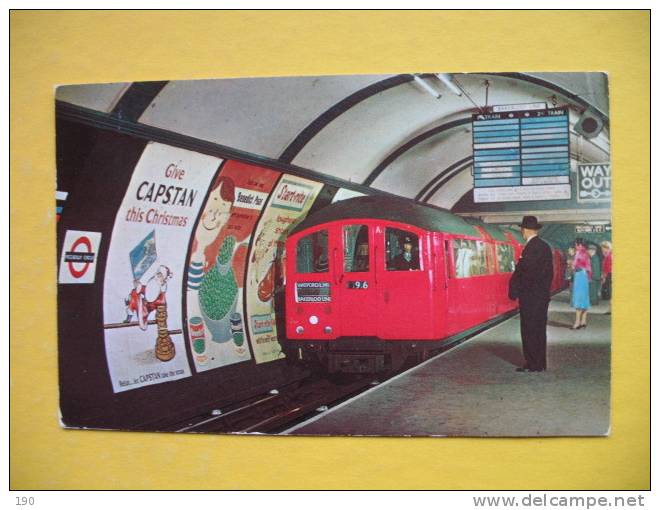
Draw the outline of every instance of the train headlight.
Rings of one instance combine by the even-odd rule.
[[[296,329],[296,333],[301,334],[304,332],[304,328],[301,326],[297,326]]]
[[[324,328],[324,332],[327,334],[331,334],[332,332],[332,328],[331,326],[327,326]]]
[[[319,320],[317,316],[315,315],[313,315],[309,317],[309,323],[313,325],[314,325],[318,324]]]

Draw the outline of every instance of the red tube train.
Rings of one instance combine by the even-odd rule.
[[[371,372],[399,368],[411,354],[421,360],[448,339],[515,310],[518,304],[508,298],[508,282],[524,245],[520,233],[474,220],[466,220],[449,212],[390,197],[368,196],[339,201],[310,215],[292,230],[287,240],[285,306],[287,347],[295,349],[299,359],[319,361],[330,372]],[[563,259],[560,251],[555,248],[555,275],[552,292],[563,288]]]

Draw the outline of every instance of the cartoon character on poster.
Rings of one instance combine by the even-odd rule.
[[[283,269],[284,243],[279,239],[270,236],[276,229],[274,220],[268,220],[264,224],[260,233],[255,241],[253,253],[250,262],[254,264],[257,287],[257,296],[262,303],[266,303],[274,312],[274,308],[272,299],[276,291],[282,287],[284,279]]]
[[[166,306],[167,282],[173,277],[170,268],[164,265],[159,266],[156,272],[144,284],[142,279],[145,274],[152,266],[157,259],[155,229],[129,253],[129,257],[133,274],[133,288],[124,300],[127,315],[123,323],[130,324],[135,316],[139,326],[143,331],[147,330],[149,315],[160,306]]]
[[[134,316],[141,330],[147,331],[151,314],[155,312],[155,323],[158,327],[158,335],[154,352],[155,358],[163,362],[171,360],[176,354],[176,350],[169,333],[167,322],[167,304],[166,299],[167,283],[173,276],[169,267],[162,265],[158,266],[155,273],[143,283],[141,279],[154,264],[157,259],[155,229],[131,251],[129,256],[133,273],[133,288],[124,300],[127,315],[123,323],[130,325]]]
[[[200,315],[190,317],[189,331],[197,361],[203,364],[207,361],[206,350],[206,335],[211,342],[222,343],[234,341],[237,353],[242,356],[245,352],[243,335],[232,335],[232,317],[235,323],[234,329],[242,331],[242,315],[236,311],[239,300],[239,287],[232,263],[239,244],[235,236],[227,235],[224,228],[228,222],[235,197],[235,186],[233,180],[227,177],[220,176],[214,183],[207,203],[202,213],[193,243],[188,275],[188,290],[193,292],[192,300],[197,298]],[[202,337],[202,330],[202,324],[205,331]]]
[[[127,316],[123,323],[130,323],[133,316],[137,317],[139,328],[146,332],[149,316],[158,306],[166,306],[166,301],[167,281],[172,277],[172,273],[167,266],[161,265],[158,269],[157,273],[150,278],[146,284],[137,279],[134,280],[134,288],[130,291],[129,295],[125,300]]]
[[[276,173],[256,167],[244,167],[228,164],[212,184],[209,196],[200,216],[191,248],[187,287],[188,331],[197,369],[201,371],[251,359],[244,327],[243,312],[243,284],[248,247],[254,225],[267,198],[267,193],[277,177]]]

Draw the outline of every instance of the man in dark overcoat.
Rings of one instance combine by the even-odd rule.
[[[551,248],[537,235],[542,226],[534,216],[525,216],[520,226],[522,235],[526,243],[511,279],[509,289],[509,298],[519,300],[522,346],[525,364],[515,369],[520,372],[540,372],[546,370],[546,349],[547,339],[546,332],[551,283],[553,278],[553,258]]]

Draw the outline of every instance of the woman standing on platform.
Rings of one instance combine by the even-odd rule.
[[[575,322],[571,329],[575,330],[587,327],[587,311],[590,307],[589,292],[589,282],[591,279],[591,266],[590,257],[585,245],[585,241],[581,238],[575,240],[575,254],[573,262],[574,275],[573,280],[572,305],[576,310]]]

